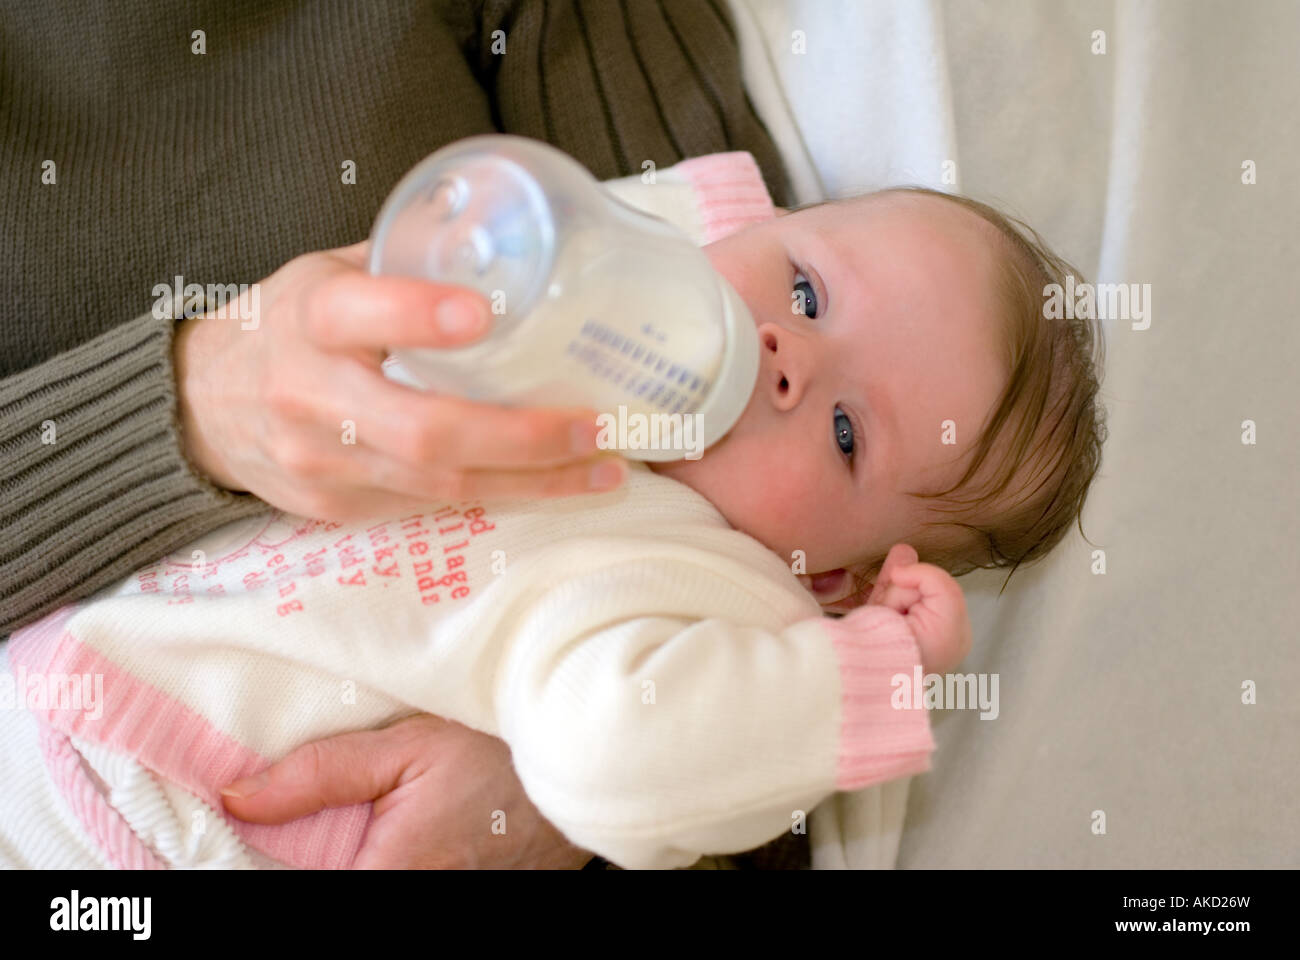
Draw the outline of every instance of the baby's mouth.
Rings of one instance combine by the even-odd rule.
[[[846,571],[842,569],[812,575],[812,586],[814,591],[819,592],[832,591],[838,589],[842,584]]]
[[[805,588],[815,593],[823,593],[837,590],[842,584],[846,571],[842,568],[836,570],[808,575],[799,575],[799,579]]]

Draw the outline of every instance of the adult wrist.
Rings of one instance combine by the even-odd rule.
[[[177,403],[177,418],[181,451],[195,472],[217,487],[230,492],[241,493],[246,492],[231,473],[218,446],[210,440],[201,418],[217,409],[220,401],[211,395],[208,386],[210,351],[204,317],[196,316],[179,321],[173,339],[173,362]]]

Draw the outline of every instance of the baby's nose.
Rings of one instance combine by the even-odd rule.
[[[765,389],[778,409],[789,409],[797,404],[804,385],[804,372],[805,360],[799,347],[797,337],[775,323],[764,323],[758,328],[758,332],[762,361],[760,368],[760,389]]]

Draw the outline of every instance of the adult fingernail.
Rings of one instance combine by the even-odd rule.
[[[261,790],[268,784],[269,778],[266,771],[240,780],[225,787],[220,791],[222,795],[240,799],[249,797]]]
[[[608,460],[592,467],[589,476],[589,486],[593,489],[604,489],[616,487],[622,482],[623,474],[622,464],[616,460]]]
[[[437,308],[437,321],[442,332],[450,337],[463,338],[478,333],[486,326],[487,318],[481,309],[463,298],[454,298],[443,301]]]

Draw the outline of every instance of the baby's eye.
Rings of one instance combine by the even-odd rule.
[[[841,452],[851,459],[855,450],[855,438],[853,425],[849,417],[837,406],[833,413],[833,421],[835,441]]]
[[[815,290],[811,283],[801,274],[796,274],[796,281],[793,288],[791,309],[792,313],[805,315],[810,319],[816,319],[818,307]]]

